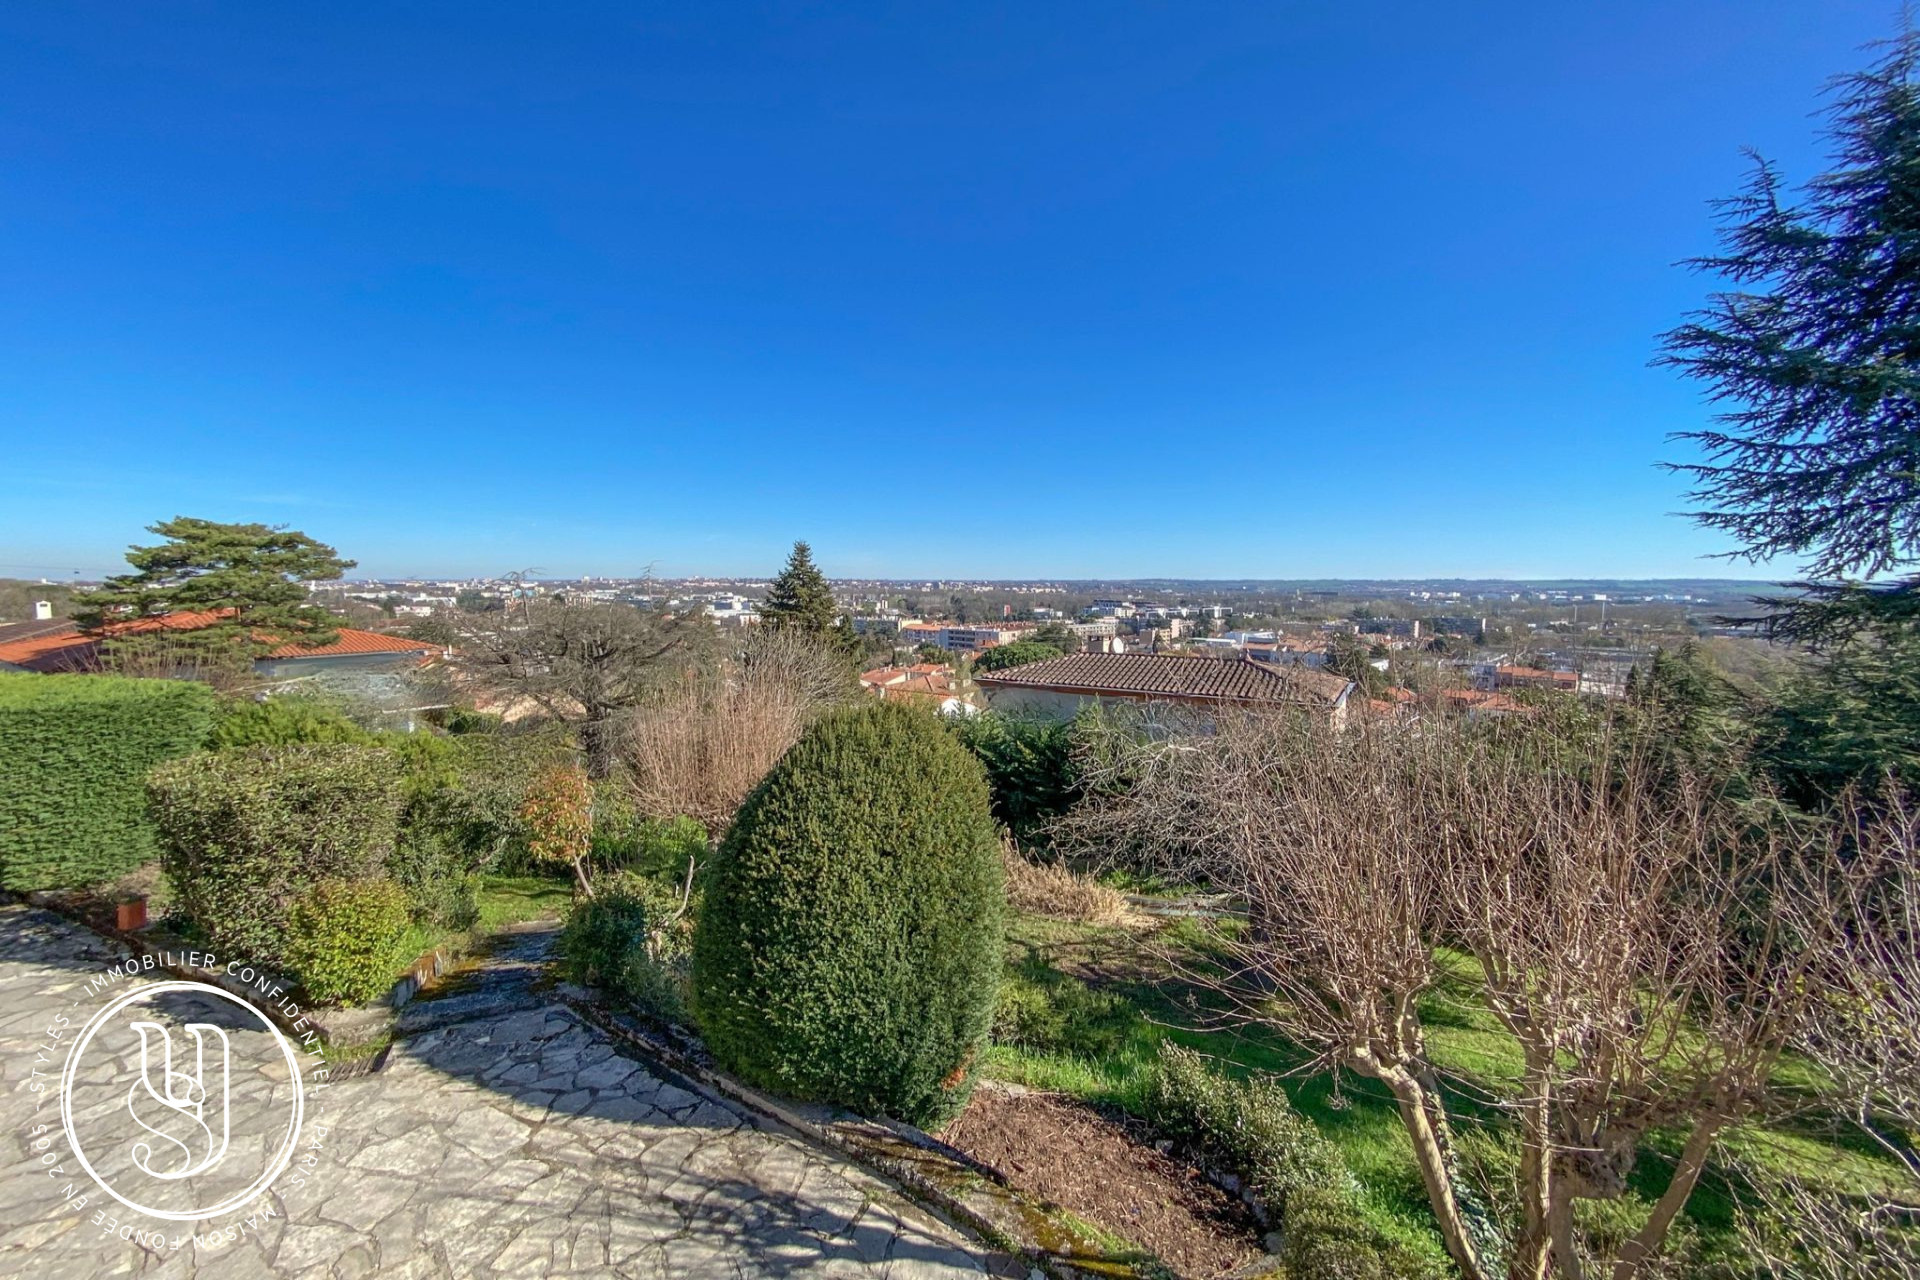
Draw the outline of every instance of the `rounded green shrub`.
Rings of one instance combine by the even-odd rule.
[[[400,887],[385,879],[352,880],[330,879],[317,882],[289,910],[286,928],[285,959],[311,998],[322,1003],[364,1003],[387,993],[409,959],[404,946],[410,920],[408,899]]]
[[[269,965],[283,961],[288,912],[316,881],[328,879],[361,880],[380,876],[395,845],[401,801],[397,764],[392,753],[376,747],[313,744],[199,754],[164,763],[148,775],[149,808],[164,840],[162,866],[174,890],[177,907],[227,955]]]
[[[831,715],[810,729],[750,795],[711,864],[695,938],[692,974],[693,1013],[720,1063],[754,1083],[801,1098],[932,1125],[959,1110],[993,1017],[1002,953],[1003,884],[999,847],[983,774],[972,756],[927,712],[889,702]]]
[[[678,892],[662,882],[633,872],[617,872],[602,878],[595,896],[575,904],[557,944],[569,975],[574,981],[602,987],[648,1015],[673,1023],[684,1020],[684,996],[690,947],[690,933]]]

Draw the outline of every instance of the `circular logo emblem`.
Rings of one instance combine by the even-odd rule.
[[[99,1186],[126,1207],[159,1219],[191,1222],[239,1210],[268,1188],[295,1157],[306,1103],[294,1046],[263,1013],[245,1000],[217,986],[188,979],[142,984],[114,998],[85,1024],[69,1052],[60,1090],[62,1121],[76,1158]]]

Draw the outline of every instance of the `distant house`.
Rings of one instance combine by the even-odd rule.
[[[864,690],[883,700],[911,702],[931,706],[942,714],[966,716],[977,714],[977,710],[954,688],[950,671],[942,664],[916,664],[908,667],[883,667],[861,673],[859,680]]]
[[[1281,668],[1242,657],[1223,658],[1149,653],[1081,653],[976,675],[975,680],[993,709],[1013,714],[1068,720],[1084,707],[1102,702],[1161,703],[1201,708],[1283,706],[1300,706],[1325,713],[1336,723],[1343,723],[1354,684],[1340,676],[1301,667]]]
[[[318,645],[280,644],[254,663],[256,675],[280,682],[327,672],[383,672],[419,666],[446,653],[440,645],[340,626],[332,644]],[[82,632],[70,621],[20,623],[0,628],[0,670],[48,673],[75,673],[99,670],[103,637]],[[221,615],[209,612],[178,612],[112,626],[113,636],[191,631],[215,624]]]
[[[1512,715],[1537,715],[1537,709],[1518,702],[1508,694],[1485,690],[1450,690],[1441,691],[1441,699],[1448,708],[1471,718]]]

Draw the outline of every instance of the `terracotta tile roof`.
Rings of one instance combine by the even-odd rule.
[[[1444,690],[1441,694],[1442,699],[1454,709],[1490,713],[1515,713],[1532,714],[1534,709],[1522,704],[1506,694],[1481,690]]]
[[[9,640],[0,637],[0,663],[46,673],[84,671],[95,667],[101,638],[81,632],[72,622],[64,622],[53,632]],[[390,653],[428,655],[438,651],[440,645],[340,626],[335,642],[320,647],[287,643],[269,651],[268,658],[291,659]],[[170,631],[190,631],[211,625],[226,615],[222,612],[182,612],[111,625],[106,631],[112,636]]]
[[[1559,671],[1530,667],[1502,665],[1495,669],[1496,681],[1512,683],[1530,683],[1575,686],[1579,682],[1577,673],[1570,671]]]
[[[1260,703],[1338,705],[1352,687],[1344,677],[1298,667],[1275,667],[1249,659],[1139,653],[1117,654],[1085,653],[1053,658],[975,677],[982,687],[1030,687],[1089,694],[1112,694],[1178,700]]]

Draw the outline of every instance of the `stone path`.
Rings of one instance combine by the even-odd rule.
[[[385,1069],[327,1090],[328,1151],[308,1186],[275,1200],[277,1215],[228,1246],[155,1251],[107,1235],[88,1221],[95,1207],[64,1217],[55,1189],[33,1159],[27,1132],[38,1116],[27,1079],[48,1018],[71,1003],[78,985],[123,954],[112,945],[41,910],[0,906],[0,1275],[66,1280],[92,1276],[406,1278],[539,1276],[879,1278],[945,1280],[984,1272],[980,1247],[907,1202],[889,1185],[786,1134],[768,1131],[718,1098],[677,1085],[618,1051],[535,985],[552,935],[533,932],[510,937],[483,972],[444,995],[408,1006]]]

